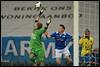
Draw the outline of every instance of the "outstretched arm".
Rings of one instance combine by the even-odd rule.
[[[47,32],[44,33],[48,39],[49,38],[52,36]]]

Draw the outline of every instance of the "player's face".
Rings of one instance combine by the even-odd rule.
[[[64,30],[60,25],[58,28],[58,32],[63,33],[64,31]]]
[[[34,25],[35,30],[36,29],[38,28],[37,23],[34,24]]]
[[[85,36],[90,36],[90,32],[85,32]]]

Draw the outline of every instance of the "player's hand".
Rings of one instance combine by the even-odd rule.
[[[49,25],[51,22],[51,18],[50,16],[46,24]]]
[[[31,58],[35,57],[34,56],[34,54],[30,53],[29,56]]]
[[[35,22],[38,22],[39,21],[39,17],[36,17],[35,20]]]
[[[48,32],[43,33],[46,35],[48,35]]]

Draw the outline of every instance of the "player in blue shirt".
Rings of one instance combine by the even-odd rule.
[[[67,64],[70,64],[71,62],[70,53],[68,49],[67,45],[71,40],[72,42],[72,36],[66,33],[65,32],[65,26],[61,24],[60,23],[58,30],[58,32],[55,32],[50,35],[46,32],[45,35],[48,37],[54,37],[55,39],[55,50],[56,60],[56,64],[59,65],[60,65],[60,59],[62,55],[63,53],[64,55],[67,59]]]

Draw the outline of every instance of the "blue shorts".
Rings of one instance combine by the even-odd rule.
[[[80,63],[81,62],[89,63],[89,61],[95,61],[95,57],[92,55],[88,54],[83,57],[80,56],[79,61],[80,59]]]

